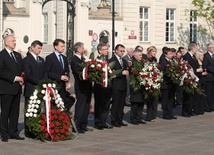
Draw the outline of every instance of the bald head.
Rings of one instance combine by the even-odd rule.
[[[15,49],[16,45],[16,41],[14,36],[13,35],[9,35],[4,38],[4,43],[6,48],[12,51]]]

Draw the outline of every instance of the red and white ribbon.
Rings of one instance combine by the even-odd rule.
[[[51,113],[51,94],[55,99],[55,94],[53,89],[52,88],[47,86],[46,88],[45,99],[46,113],[47,128],[47,130],[52,140],[52,137],[50,131],[50,127]]]

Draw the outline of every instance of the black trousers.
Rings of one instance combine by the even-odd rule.
[[[156,119],[157,114],[157,110],[158,98],[154,98],[146,101],[147,106],[147,110],[146,119],[148,121],[152,121],[150,120]]]
[[[130,118],[131,123],[136,123],[142,120],[143,118],[142,114],[144,106],[144,103],[142,102],[131,102],[131,105]]]
[[[126,94],[126,90],[112,90],[112,99],[111,114],[111,122],[114,123],[114,122],[118,123],[122,121],[123,119],[124,112],[123,109],[124,111],[125,100]]]
[[[172,112],[174,100],[174,91],[170,89],[162,89],[162,105],[163,113],[163,117],[169,117],[173,116]]]
[[[205,88],[205,92],[207,96],[206,97],[207,106],[206,110],[214,110],[214,82],[212,82],[206,81]]]
[[[111,95],[110,88],[104,88],[100,85],[96,84],[94,86],[94,97],[95,101],[94,110],[95,121],[95,125],[105,125],[106,123],[109,112],[110,106],[110,101]]]
[[[1,136],[7,138],[11,135],[13,135],[13,136],[18,134],[18,122],[20,106],[20,93],[15,94],[17,95],[1,95],[1,122]]]
[[[91,99],[92,93],[92,91],[84,91],[76,90],[75,88],[75,90],[77,101],[75,105],[75,113],[74,117],[77,127],[83,127],[87,126],[88,121],[88,117]]]
[[[195,95],[190,93],[186,93],[184,90],[183,97],[183,102],[182,111],[182,115],[185,116],[191,115],[191,114],[193,111],[194,106],[195,102]]]

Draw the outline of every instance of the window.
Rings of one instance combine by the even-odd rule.
[[[149,42],[149,8],[145,7],[140,7],[139,14],[140,18],[139,29],[139,40],[142,42]]]
[[[197,16],[195,16],[195,12],[196,11],[192,10],[190,12],[190,42],[193,42],[191,41],[197,42],[197,31],[198,29]]]
[[[44,41],[45,42],[47,43],[48,41],[48,14],[46,13],[43,14],[44,18],[44,37],[43,35],[44,39],[43,37]]]
[[[165,37],[166,42],[175,42],[175,10],[173,9],[166,9],[166,39]]]
[[[3,2],[13,2],[14,4],[15,0],[3,0]]]

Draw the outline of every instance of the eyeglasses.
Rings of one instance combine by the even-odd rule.
[[[125,52],[125,50],[118,50],[121,52]]]

